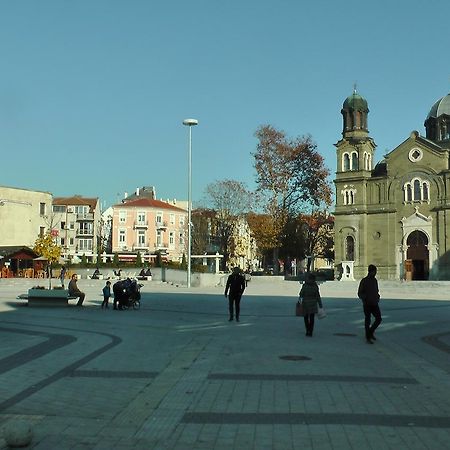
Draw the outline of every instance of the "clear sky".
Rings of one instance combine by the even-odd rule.
[[[450,92],[450,2],[446,0],[341,0],[224,0],[153,0],[0,0],[0,185],[48,191],[57,196],[81,195],[99,197],[105,207],[142,185],[155,185],[158,198],[187,199],[187,163],[188,129],[182,125],[183,118],[198,118],[199,125],[193,128],[193,201],[202,199],[207,184],[228,178],[239,180],[254,188],[255,173],[251,153],[256,150],[255,129],[269,123],[292,137],[311,133],[333,176],[336,169],[335,146],[342,134],[341,106],[357,81],[358,92],[369,101],[369,131],[377,144],[376,161],[407,138],[412,129],[424,134],[423,123],[434,101]]]

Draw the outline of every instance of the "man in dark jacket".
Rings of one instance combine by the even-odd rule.
[[[367,343],[372,344],[375,339],[374,333],[376,329],[380,324],[382,320],[379,305],[380,296],[379,294],[378,283],[376,277],[377,270],[376,266],[372,264],[368,266],[368,275],[360,281],[358,292],[358,297],[362,300],[363,304],[365,319],[365,331]],[[371,326],[371,315],[373,315],[375,319],[374,323]]]
[[[236,317],[236,321],[239,322],[240,308],[240,303],[241,297],[245,289],[245,278],[241,273],[239,267],[235,267],[232,274],[228,277],[225,290],[225,298],[228,294],[229,304],[229,315],[230,313],[229,321],[232,321],[234,317],[234,305],[235,307]]]

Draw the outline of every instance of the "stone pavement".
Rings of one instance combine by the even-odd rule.
[[[27,291],[36,281],[0,279],[0,428],[4,430],[19,419],[25,419],[33,425],[34,437],[30,448],[43,450],[88,449],[281,449],[448,449],[450,445],[450,322],[450,283],[381,283],[383,321],[378,332],[376,345],[367,345],[364,340],[362,307],[355,297],[357,282],[326,282],[320,287],[328,317],[316,322],[314,338],[306,338],[302,319],[293,316],[299,284],[265,277],[254,277],[242,299],[241,323],[227,321],[227,304],[221,287],[188,289],[147,281],[142,291],[142,308],[138,311],[100,310],[102,280],[80,280],[79,285],[87,294],[86,307],[27,308],[16,296]],[[0,450],[8,447],[0,437]]]

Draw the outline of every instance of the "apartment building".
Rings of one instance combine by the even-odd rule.
[[[52,229],[58,232],[57,241],[62,249],[62,257],[77,263],[84,257],[90,262],[94,262],[97,257],[97,246],[100,234],[100,226],[101,218],[100,203],[98,198],[89,198],[78,196],[71,197],[58,197],[54,199],[53,204]]]
[[[43,235],[50,227],[49,216],[51,214],[52,200],[52,194],[48,192],[37,191],[11,187],[0,186],[0,247],[15,246],[25,246],[33,249],[35,242],[39,235]]]
[[[158,251],[169,260],[181,262],[183,255],[186,251],[187,239],[187,211],[172,204],[147,197],[138,198],[113,205],[112,222],[112,252],[117,253],[125,253],[135,254],[140,253],[146,260],[145,255],[153,255]]]

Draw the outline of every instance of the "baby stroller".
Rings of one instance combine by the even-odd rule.
[[[113,285],[114,301],[114,309],[124,310],[125,309],[140,309],[140,300],[141,298],[140,289],[143,285],[137,283],[137,281],[126,278],[128,279],[118,281]]]

